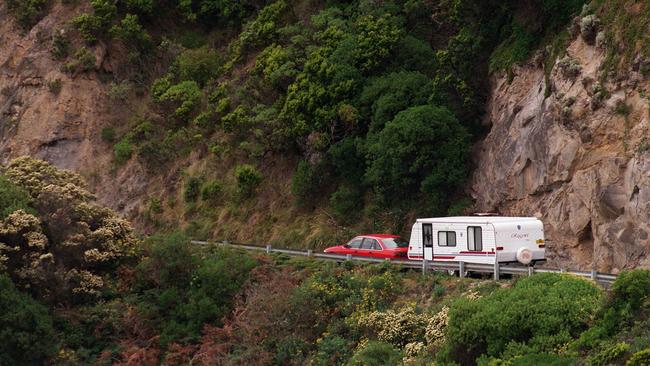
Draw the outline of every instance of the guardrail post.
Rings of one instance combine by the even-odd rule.
[[[269,254],[271,253],[271,249],[272,249],[271,245],[266,245],[266,253]]]
[[[528,276],[532,276],[534,273],[534,268],[533,266],[529,266],[528,269]]]
[[[464,261],[460,261],[459,264],[459,277],[461,278],[465,278],[465,263]]]
[[[422,263],[422,274],[425,275],[427,271],[427,264],[428,264],[426,259],[423,258]]]
[[[591,279],[594,281],[598,280],[597,279],[597,273],[596,269],[592,269],[591,272]]]
[[[499,268],[499,262],[497,261],[495,261],[494,266],[494,280],[498,281],[500,279]]]
[[[222,245],[226,245],[226,246],[230,244],[231,243],[227,240],[223,240],[225,241],[222,241]]]
[[[352,256],[351,254],[347,254],[346,257],[346,261],[350,261],[352,260]]]
[[[307,251],[307,255],[308,257],[312,257],[313,255],[313,251],[312,249],[308,249]]]

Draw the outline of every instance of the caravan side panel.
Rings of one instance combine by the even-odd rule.
[[[421,224],[417,222],[412,226],[409,242],[408,259],[413,260],[422,260],[423,255]]]
[[[526,221],[517,221],[495,224],[496,231],[497,247],[502,248],[498,253],[498,258],[499,262],[517,262],[516,253],[521,248],[528,248],[532,253],[532,261],[545,260],[545,242],[543,224],[540,220],[528,220]]]

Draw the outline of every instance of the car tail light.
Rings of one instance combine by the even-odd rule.
[[[501,247],[496,247],[497,252],[498,251],[500,251],[504,250],[504,247],[500,246]]]

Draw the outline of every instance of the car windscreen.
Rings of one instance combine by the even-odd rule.
[[[404,248],[408,247],[408,242],[403,239],[398,237],[399,238],[386,238],[382,239],[382,242],[386,248]]]

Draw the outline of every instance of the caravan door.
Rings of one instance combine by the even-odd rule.
[[[422,238],[423,248],[424,260],[433,260],[434,256],[433,249],[433,228],[431,223],[422,223]]]

